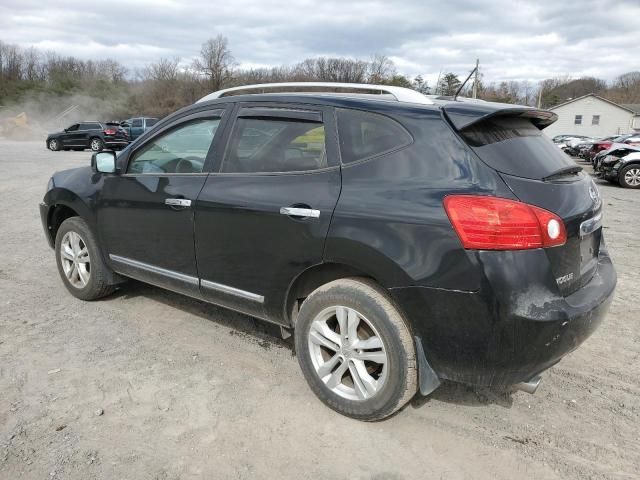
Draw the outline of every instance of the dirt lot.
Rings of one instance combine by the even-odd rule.
[[[322,478],[332,479],[509,478],[638,478],[640,472],[640,311],[637,300],[640,281],[640,224],[637,220],[640,191],[630,191],[599,182],[605,202],[606,237],[619,272],[619,285],[607,322],[586,344],[544,375],[542,386],[534,396],[519,392],[511,394],[446,384],[428,399],[417,399],[397,415],[381,423],[365,424],[342,417],[323,406],[306,386],[289,343],[280,340],[275,330],[249,318],[133,281],[110,299],[88,304],[69,296],[58,277],[52,252],[45,243],[37,208],[51,172],[88,163],[90,152],[47,152],[43,143],[0,142],[0,302],[0,479],[55,479]]]

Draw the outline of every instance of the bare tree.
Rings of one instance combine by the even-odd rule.
[[[193,61],[193,68],[198,72],[208,78],[208,86],[211,91],[220,90],[224,85],[230,81],[235,64],[235,60],[228,46],[228,41],[226,37],[219,35],[214,38],[210,39],[203,43],[200,53],[200,58]]]
[[[383,83],[393,77],[397,73],[393,61],[383,54],[374,54],[371,58],[368,69],[368,83],[377,84]]]

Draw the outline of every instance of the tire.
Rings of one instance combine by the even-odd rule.
[[[52,139],[48,141],[48,148],[52,151],[59,151],[61,147],[60,144],[60,142],[56,139]]]
[[[110,268],[105,264],[95,237],[84,220],[79,217],[71,217],[64,221],[59,228],[56,235],[55,246],[56,260],[60,276],[67,290],[74,296],[82,300],[95,300],[109,295],[115,291],[115,286],[109,284],[106,279]],[[65,253],[63,258],[63,248]]]
[[[619,176],[619,182],[622,187],[636,189],[640,188],[640,164],[633,164],[625,167],[620,171]]]
[[[359,278],[347,278],[330,282],[320,287],[309,295],[302,304],[294,329],[296,354],[301,368],[309,386],[319,399],[329,407],[346,416],[363,421],[376,421],[392,415],[409,401],[417,392],[417,372],[415,348],[410,329],[383,289],[370,280]],[[345,339],[341,334],[340,323],[345,326],[345,338],[350,333],[351,339]],[[358,330],[349,331],[353,324]],[[358,344],[367,347],[358,350]]]
[[[91,138],[90,143],[89,145],[91,150],[95,152],[99,152],[103,150],[104,146],[104,142],[99,138],[97,137],[93,137],[95,138]]]

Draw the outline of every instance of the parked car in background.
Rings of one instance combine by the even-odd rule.
[[[595,158],[598,153],[605,151],[611,148],[614,144],[623,142],[627,139],[632,137],[638,134],[624,134],[610,137],[606,137],[594,143],[592,147],[588,152],[585,159],[589,160],[595,167]]]
[[[587,339],[603,321],[613,296],[617,276],[602,237],[602,202],[595,182],[541,132],[558,118],[553,112],[522,106],[430,98],[410,89],[380,85],[296,83],[247,86],[216,92],[164,119],[121,153],[94,153],[90,166],[55,173],[39,209],[47,241],[54,250],[61,281],[72,295],[87,301],[110,295],[127,276],[267,320],[294,334],[296,357],[311,389],[330,409],[360,420],[378,420],[393,414],[419,391],[427,396],[445,379],[473,385],[515,387],[533,394],[540,381],[540,375]],[[317,91],[319,84],[329,91],[350,88],[349,93],[327,95]],[[272,87],[294,89],[294,93],[260,94]],[[383,96],[358,95],[362,90],[387,93]],[[299,93],[304,86],[316,92]]]
[[[566,145],[562,150],[566,153],[573,156],[579,156],[580,151],[584,148],[588,147],[590,148],[597,139],[590,137],[572,137],[564,140]]]
[[[149,129],[158,122],[158,118],[146,117],[134,117],[126,120],[120,123],[120,126],[128,132],[129,137],[131,141],[135,140],[147,130]]]
[[[566,134],[564,135],[558,135],[552,138],[553,143],[558,144],[566,144],[566,141],[570,139],[584,139],[589,138],[589,137],[581,135],[570,135]]]
[[[72,125],[60,132],[53,133],[48,135],[46,141],[46,147],[53,151],[66,150],[75,150],[80,151],[89,148],[93,151],[98,152],[105,148],[114,149],[121,149],[127,146],[130,140],[127,132],[116,123],[108,122],[88,121],[84,121]]]
[[[595,167],[596,175],[612,183],[617,183],[626,188],[632,188],[636,189],[640,188],[640,146],[635,146],[626,144],[621,146],[619,145],[599,154],[603,157],[598,159],[597,166]]]

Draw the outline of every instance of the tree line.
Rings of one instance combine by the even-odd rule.
[[[23,48],[0,41],[0,105],[9,108],[26,104],[38,109],[56,108],[73,101],[99,105],[102,118],[123,118],[133,115],[163,116],[195,101],[210,92],[224,88],[249,84],[294,81],[314,81],[383,84],[407,87],[428,94],[452,96],[459,90],[466,73],[461,75],[451,72],[441,72],[435,85],[430,85],[419,75],[412,79],[398,72],[392,60],[378,53],[367,60],[327,57],[308,58],[299,63],[268,68],[240,68],[225,37],[219,35],[202,43],[199,55],[187,64],[179,58],[162,58],[140,69],[130,70],[115,60],[84,60],[51,52],[42,52],[34,48]],[[640,72],[628,72],[609,82],[591,77],[574,78],[558,77],[539,82],[523,81],[484,82],[481,74],[478,78],[477,91],[478,97],[485,100],[516,104],[535,105],[539,102],[545,108],[588,93],[596,93],[617,103],[640,103]],[[473,77],[459,94],[470,97],[473,86]]]

